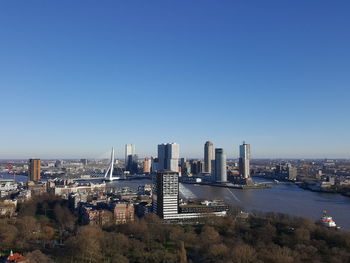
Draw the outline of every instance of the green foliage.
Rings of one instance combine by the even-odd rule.
[[[103,229],[91,226],[78,226],[75,218],[64,201],[52,196],[44,196],[22,205],[19,211],[19,217],[15,220],[6,219],[0,220],[0,246],[3,253],[12,249],[23,253],[33,251],[28,254],[34,262],[51,262],[51,258],[56,262],[92,262],[111,263],[115,262],[128,263],[145,262],[192,263],[196,262],[249,263],[273,262],[294,263],[311,262],[315,263],[326,262],[333,263],[350,262],[350,233],[325,228],[308,219],[293,217],[287,215],[270,213],[250,217],[244,221],[235,219],[233,214],[223,218],[211,218],[203,221],[199,224],[167,224],[154,215],[148,215],[143,219],[123,225],[111,226]]]

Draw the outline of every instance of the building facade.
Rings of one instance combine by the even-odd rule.
[[[161,218],[166,220],[169,219],[175,219],[178,217],[179,197],[179,188],[178,173],[173,171],[158,171],[153,178],[153,193],[152,197],[153,207],[153,212]]]
[[[123,224],[125,223],[134,221],[135,217],[135,212],[134,205],[128,202],[119,202],[114,205],[113,215],[114,213],[114,220],[115,224]]]
[[[126,144],[125,147],[125,166],[129,165],[128,164],[129,156],[132,156],[136,154],[135,145],[133,144]]]
[[[240,173],[243,178],[246,179],[250,178],[250,160],[251,156],[250,151],[250,144],[246,144],[244,141],[242,145],[240,145],[240,150],[239,167]]]
[[[151,173],[151,159],[147,157],[144,159],[143,166],[143,173],[147,174]]]
[[[227,174],[226,155],[223,149],[221,148],[216,148],[215,151],[215,181],[220,183],[225,182],[227,182]]]
[[[158,145],[158,169],[159,171],[163,170],[167,170],[175,172],[179,172],[179,165],[178,167],[179,159],[179,145],[176,143],[169,143],[165,144],[162,144]]]
[[[29,159],[29,165],[28,172],[29,180],[33,181],[37,181],[40,180],[41,168],[41,160],[39,159]]]
[[[204,173],[212,173],[212,163],[214,159],[214,146],[212,142],[208,141],[207,141],[204,146]]]

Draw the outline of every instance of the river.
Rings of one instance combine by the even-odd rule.
[[[272,184],[272,188],[262,189],[256,189],[246,190],[199,185],[187,184],[180,184],[180,196],[184,198],[195,199],[195,198],[212,200],[217,199],[221,199],[229,204],[243,207],[244,211],[278,212],[297,216],[306,217],[316,220],[320,219],[323,210],[327,211],[328,215],[332,216],[336,223],[345,230],[350,231],[350,198],[337,194],[331,194],[314,192],[300,188],[296,185],[292,183],[279,183],[277,184]],[[117,181],[110,183],[118,187],[128,186],[135,190],[139,184],[150,184],[151,180],[140,180],[138,181]],[[269,181],[259,178],[254,178],[255,181]]]

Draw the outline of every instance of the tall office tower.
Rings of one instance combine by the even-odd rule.
[[[240,150],[239,167],[240,173],[242,177],[246,179],[250,178],[250,144],[246,144],[244,141],[242,145],[240,145]]]
[[[126,170],[132,173],[132,174],[136,174],[138,171],[138,155],[136,154],[132,154],[134,155],[128,155],[128,161],[126,166]]]
[[[144,159],[143,166],[143,173],[148,174],[151,172],[151,159],[147,157]]]
[[[133,144],[126,144],[125,147],[125,167],[128,171],[128,163],[130,159],[129,155],[130,156],[131,156],[135,155],[136,151],[135,150],[135,145]]]
[[[215,181],[218,182],[227,182],[227,177],[226,158],[226,154],[225,154],[223,149],[221,148],[216,148],[215,151]]]
[[[179,172],[178,162],[179,158],[179,145],[176,143],[169,143],[165,144],[162,144],[158,145],[158,171],[162,170],[166,170],[170,171]]]
[[[40,159],[29,159],[29,164],[28,175],[30,180],[32,181],[36,181],[40,180],[41,168],[41,163]]]
[[[158,171],[158,158],[155,158],[151,157],[151,172],[154,173]]]
[[[195,175],[201,174],[203,172],[204,166],[204,162],[202,161],[191,160],[190,165],[191,163],[191,173]]]
[[[179,188],[178,173],[171,171],[159,171],[153,178],[153,193],[152,197],[153,205],[153,212],[163,219],[175,219],[178,217],[179,197]]]
[[[212,173],[212,162],[214,159],[214,146],[212,142],[208,141],[207,141],[204,146],[204,173]]]

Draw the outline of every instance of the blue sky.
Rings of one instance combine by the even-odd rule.
[[[201,157],[205,140],[212,140],[217,147],[223,147],[230,158],[237,157],[239,144],[244,140],[251,144],[253,156],[257,158],[350,157],[350,15],[350,1],[301,0],[297,1],[237,1],[189,0],[169,1],[23,1],[0,1],[0,93],[1,103],[0,158],[52,158],[99,157],[112,146],[116,147],[118,157],[123,157],[124,143],[134,143],[140,156],[155,155],[157,143],[176,141],[180,144],[181,155],[187,157]]]

